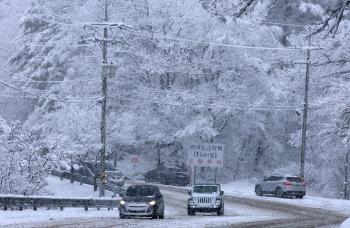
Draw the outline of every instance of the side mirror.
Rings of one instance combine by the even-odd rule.
[[[191,195],[191,190],[188,190],[188,195]]]
[[[267,176],[264,176],[263,181],[266,181],[267,180]]]
[[[220,191],[220,194],[221,196],[224,195],[224,191]]]
[[[119,195],[121,198],[125,197],[125,194],[123,193],[119,193]]]

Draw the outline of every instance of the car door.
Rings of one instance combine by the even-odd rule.
[[[269,190],[269,185],[268,187],[269,183],[271,177],[267,176],[265,177],[264,178],[261,184],[262,190],[264,192],[268,192]]]
[[[278,186],[278,182],[279,178],[278,176],[271,176],[269,182],[269,192],[275,192],[276,187]]]

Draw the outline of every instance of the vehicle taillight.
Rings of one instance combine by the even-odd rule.
[[[285,181],[284,184],[286,187],[291,187],[292,185],[292,183],[288,181]]]

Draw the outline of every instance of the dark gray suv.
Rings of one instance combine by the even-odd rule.
[[[256,195],[261,196],[264,194],[270,194],[274,195],[279,198],[291,196],[295,196],[297,198],[302,198],[305,196],[306,192],[306,184],[303,178],[299,176],[287,175],[275,175],[271,176],[266,176],[263,180],[256,184],[255,189],[255,191]]]
[[[164,202],[162,194],[157,186],[149,185],[133,185],[128,187],[125,194],[119,194],[122,198],[120,201],[119,211],[119,215],[121,219],[132,217],[150,217],[154,219],[158,218],[160,219],[164,219]]]

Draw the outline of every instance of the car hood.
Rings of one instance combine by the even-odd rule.
[[[221,195],[218,193],[205,194],[199,193],[192,193],[192,197],[217,197]]]

